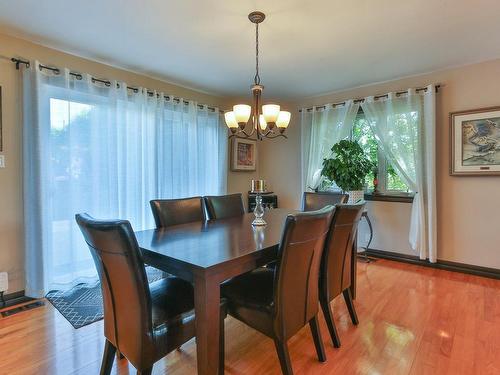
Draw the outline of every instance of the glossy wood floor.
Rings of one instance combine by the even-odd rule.
[[[390,374],[500,374],[500,281],[382,260],[369,264],[359,263],[359,287],[356,305],[360,321],[358,328],[351,325],[343,300],[336,300],[333,304],[342,344],[340,349],[333,349],[321,316],[322,330],[328,358],[327,363],[319,363],[316,359],[313,343],[308,329],[303,330],[289,342],[290,351],[295,374]],[[102,321],[76,330],[48,303],[44,307],[0,319],[0,374],[98,374],[103,345]],[[272,341],[232,319],[226,319],[226,374],[281,374]],[[178,352],[174,352],[155,365],[154,374],[192,375],[196,373],[195,343],[191,341]],[[135,374],[134,369],[124,360],[115,362],[113,374]]]

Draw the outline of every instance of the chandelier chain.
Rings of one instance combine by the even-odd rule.
[[[259,25],[260,24],[256,23],[256,73],[254,78],[254,82],[257,86],[258,85],[260,84],[259,65]]]

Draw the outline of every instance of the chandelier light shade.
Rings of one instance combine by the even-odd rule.
[[[224,115],[226,124],[230,129],[234,129],[238,128],[238,123],[237,123],[235,115],[233,111],[229,112],[226,112]]]
[[[279,129],[285,129],[287,128],[291,118],[291,113],[287,111],[280,111],[278,117],[276,121],[276,125],[277,125]]]
[[[280,106],[275,104],[268,104],[262,106],[262,112],[265,119],[267,123],[276,123],[278,117],[280,112]]]
[[[234,105],[233,108],[234,115],[238,124],[246,124],[250,118],[252,110],[251,106],[250,105],[242,104],[237,104],[239,105]]]
[[[291,113],[286,111],[282,111],[280,105],[276,104],[269,104],[261,105],[263,86],[260,82],[259,67],[259,24],[264,21],[265,17],[264,13],[256,11],[249,14],[248,19],[256,25],[256,73],[254,79],[254,83],[251,88],[253,97],[253,105],[241,104],[234,105],[232,111],[229,111],[224,114],[226,124],[231,132],[230,138],[236,136],[242,138],[251,138],[255,135],[256,138],[260,140],[267,138],[286,137],[284,133],[288,126],[291,118]]]

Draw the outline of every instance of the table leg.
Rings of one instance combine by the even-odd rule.
[[[366,263],[370,263],[375,260],[368,257],[368,253],[373,237],[373,228],[367,211],[366,211],[364,212],[363,213],[362,218],[364,217],[369,227],[370,232],[370,236],[368,242],[365,247],[364,257],[359,259]]]
[[[369,241],[368,242],[365,249],[365,254],[369,249],[369,247],[372,241],[373,237],[373,229],[371,221],[368,215],[366,215],[364,216],[366,220],[369,227],[370,233]]]
[[[350,287],[351,293],[353,299],[356,299],[356,291],[357,269],[357,232],[353,240],[352,252],[351,271],[351,283]]]
[[[198,370],[198,375],[214,375],[218,373],[219,359],[219,336],[220,292],[220,283],[209,277],[195,276],[194,283],[194,295],[196,327],[197,362]]]

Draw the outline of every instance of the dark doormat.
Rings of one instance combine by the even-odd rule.
[[[99,281],[92,284],[84,283],[78,284],[68,290],[53,290],[48,292],[46,296],[47,300],[52,304],[75,329],[77,329],[97,321],[103,319],[103,308],[101,288]],[[146,267],[146,271],[149,283],[162,279],[164,276],[163,272],[151,267]]]

